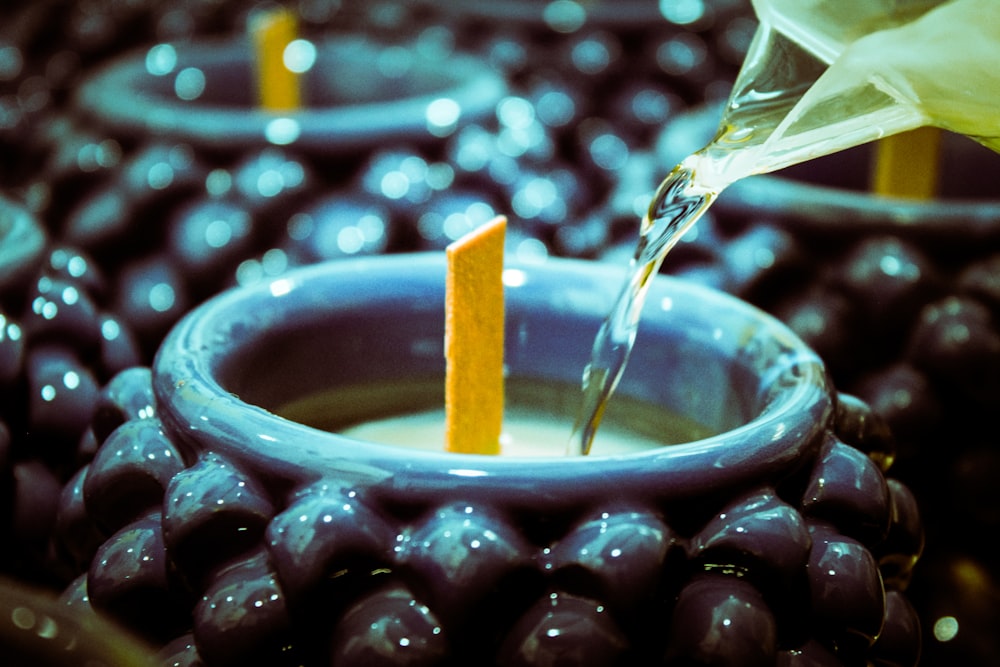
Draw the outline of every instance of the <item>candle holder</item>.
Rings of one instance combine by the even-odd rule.
[[[91,428],[100,449],[64,489],[53,545],[74,578],[64,598],[112,616],[164,648],[160,656],[170,664],[430,664],[579,665],[643,663],[772,665],[797,663],[915,665],[919,652],[919,628],[903,591],[923,545],[920,522],[909,490],[884,475],[892,457],[890,436],[861,401],[834,391],[819,358],[778,321],[728,295],[664,277],[655,279],[632,361],[612,402],[640,402],[648,421],[608,416],[605,426],[639,429],[667,444],[636,452],[585,457],[468,455],[363,441],[310,426],[379,418],[426,408],[440,399],[443,383],[444,256],[416,254],[333,262],[300,269],[274,281],[226,292],[187,314],[164,341],[151,368],[130,368],[109,383]],[[607,266],[553,259],[537,264],[512,265],[505,271],[508,382],[530,390],[509,393],[508,404],[575,405],[593,337],[616,295],[621,273]],[[711,432],[670,440],[663,433],[689,419]]]

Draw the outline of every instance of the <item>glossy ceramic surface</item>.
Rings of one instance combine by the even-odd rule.
[[[301,269],[266,285],[224,293],[187,315],[164,342],[151,369],[127,370],[110,383],[93,427],[98,453],[63,491],[56,548],[80,576],[65,596],[123,620],[161,645],[168,664],[229,665],[249,660],[315,664],[731,664],[916,664],[921,635],[903,591],[923,545],[919,517],[908,489],[883,475],[891,459],[891,439],[863,402],[834,392],[817,357],[777,321],[729,296],[669,279],[657,279],[634,357],[619,391],[699,418],[720,435],[644,453],[582,459],[526,459],[420,452],[348,439],[279,418],[268,409],[332,385],[442,375],[444,257],[436,253],[339,262]],[[508,268],[507,358],[511,375],[577,382],[594,334],[618,289],[619,271],[590,264],[553,260]]]

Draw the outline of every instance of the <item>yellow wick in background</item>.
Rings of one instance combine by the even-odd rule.
[[[262,109],[270,111],[291,111],[300,108],[300,95],[298,74],[288,69],[284,61],[285,48],[297,38],[298,28],[296,16],[286,8],[279,7],[256,10],[249,19],[249,28],[254,50],[259,105]]]
[[[502,279],[506,218],[501,216],[470,232],[447,247],[445,338],[446,375],[445,390],[446,450],[454,452],[485,454],[499,454],[504,402],[503,354],[504,346],[504,295]]]
[[[876,142],[876,152],[872,178],[872,189],[874,193],[884,196],[925,200],[932,199],[937,194],[939,167],[940,144],[942,131],[937,128],[928,126],[886,137]]]

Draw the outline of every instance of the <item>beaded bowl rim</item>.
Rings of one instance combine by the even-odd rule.
[[[289,119],[297,125],[294,139],[281,143],[328,154],[354,151],[394,140],[430,141],[437,138],[427,130],[426,110],[433,101],[445,97],[457,102],[460,112],[458,124],[486,119],[508,91],[506,83],[493,69],[468,56],[453,53],[445,60],[417,56],[404,78],[416,86],[419,78],[426,89],[408,96],[391,95],[382,100],[326,106],[305,105],[291,112],[268,111],[245,105],[206,104],[197,100],[188,102],[162,92],[164,79],[146,71],[147,48],[118,57],[97,70],[81,83],[74,101],[75,107],[97,122],[130,134],[153,133],[224,149],[275,145],[267,136],[268,127],[275,119]],[[374,43],[363,37],[346,36],[316,40],[317,56],[305,85],[323,87],[332,76],[329,70],[342,65],[369,68],[375,77]],[[177,63],[165,77],[189,67],[205,69],[239,66],[252,67],[251,47],[246,39],[205,39],[176,45]]]
[[[166,428],[195,451],[211,451],[270,476],[285,476],[293,487],[336,476],[340,482],[378,488],[390,495],[460,498],[483,492],[524,503],[572,502],[603,494],[621,495],[625,479],[636,496],[704,489],[706,484],[727,485],[737,479],[769,480],[796,465],[818,445],[833,413],[834,394],[822,360],[782,323],[753,306],[721,292],[665,276],[655,278],[647,304],[669,299],[666,309],[648,308],[641,329],[669,324],[670,318],[702,311],[700,322],[715,327],[707,336],[732,337],[719,345],[759,345],[760,383],[770,387],[759,414],[731,430],[701,440],[635,453],[589,457],[500,457],[413,450],[358,440],[293,422],[241,399],[219,383],[219,367],[234,360],[231,342],[238,336],[252,341],[254,328],[265,332],[272,321],[296,321],[294,312],[363,308],[369,299],[412,299],[432,288],[444,292],[444,253],[417,253],[332,261],[297,269],[267,284],[235,288],[214,297],[187,314],[164,339],[152,366],[156,411]],[[551,258],[537,264],[510,264],[526,276],[522,286],[508,291],[508,304],[523,294],[557,292],[589,295],[587,317],[599,324],[624,277],[619,267],[578,260]],[[324,286],[340,289],[339,303],[331,305],[318,300]],[[276,305],[280,315],[269,315],[267,304]],[[576,309],[580,296],[563,301]]]

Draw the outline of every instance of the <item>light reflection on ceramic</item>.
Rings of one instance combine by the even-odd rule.
[[[80,575],[64,596],[77,604],[85,590],[93,607],[122,619],[164,647],[163,659],[226,666],[250,660],[315,664],[659,664],[659,659],[773,665],[809,660],[851,665],[867,659],[914,666],[921,636],[903,592],[923,544],[919,518],[908,490],[885,477],[887,440],[864,404],[832,390],[821,362],[779,323],[728,296],[668,279],[658,279],[633,360],[619,391],[698,417],[720,435],[637,454],[575,459],[525,459],[410,451],[351,439],[279,418],[268,409],[340,383],[442,374],[444,257],[434,254],[335,262],[299,270],[271,284],[225,293],[188,315],[163,343],[153,368],[128,370],[110,383],[94,426],[98,454],[63,492],[55,547]],[[613,268],[550,260],[511,268],[508,288],[510,375],[577,383],[596,328],[615,295],[620,276]]]

